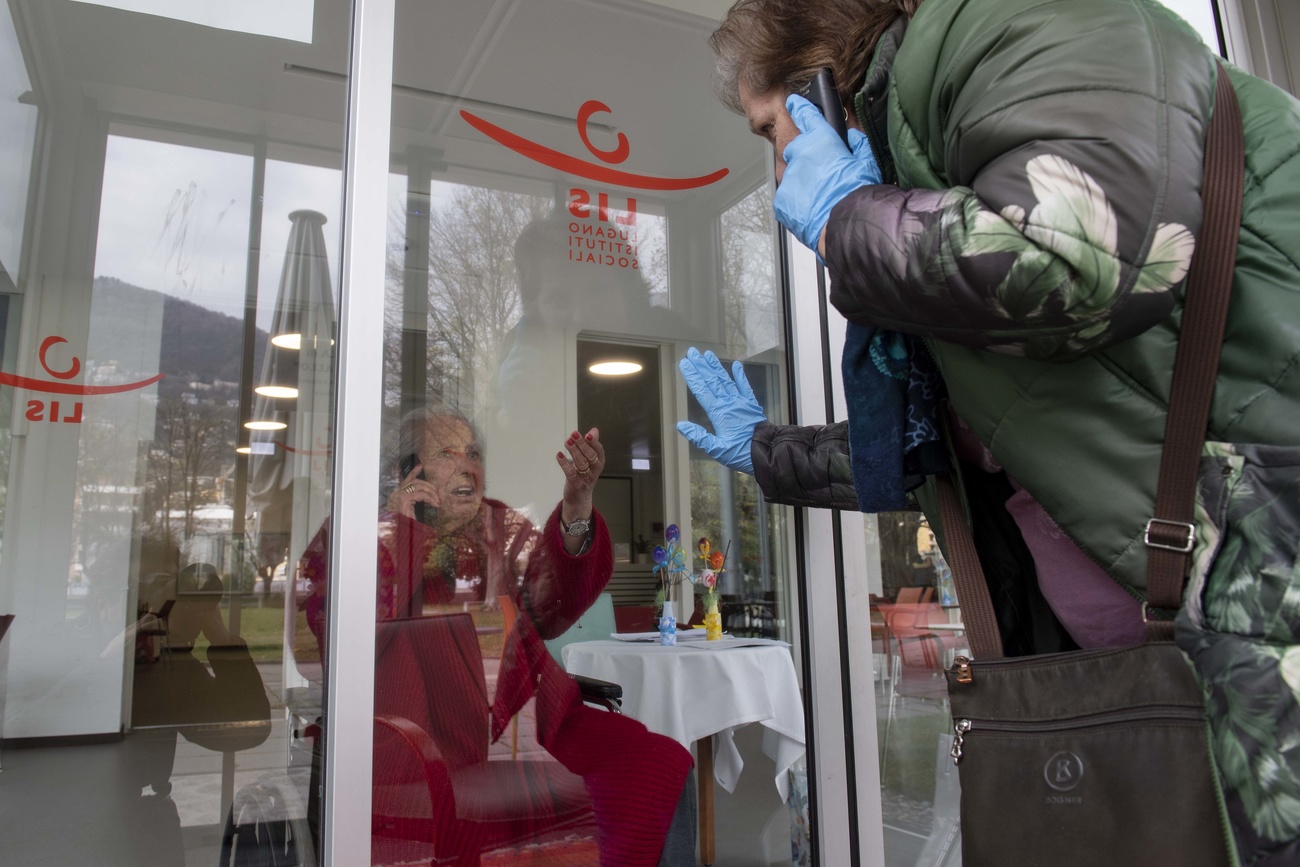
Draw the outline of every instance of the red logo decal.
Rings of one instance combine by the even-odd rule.
[[[142,388],[161,380],[165,375],[160,373],[148,379],[119,385],[105,385],[99,386],[79,385],[68,382],[56,382],[27,377],[0,371],[0,385],[7,385],[32,391],[83,396],[94,395],[114,394]],[[51,368],[46,357],[51,346],[68,342],[63,337],[51,336],[45,339],[40,346],[38,358],[41,365],[49,375],[61,380],[68,380],[80,373],[80,360],[74,356],[67,370],[57,371]]]
[[[687,178],[662,178],[631,173],[582,160],[533,142],[462,109],[460,115],[472,126],[493,140],[530,160],[565,173],[600,183],[642,190],[673,191],[699,188],[720,180],[730,172],[725,167],[703,176]],[[617,164],[626,160],[630,151],[630,145],[624,133],[617,134],[617,147],[608,151],[598,150],[590,141],[587,129],[590,116],[597,112],[610,112],[609,107],[596,100],[589,100],[583,104],[578,114],[577,125],[580,138],[591,153],[604,162]]]
[[[319,436],[316,441],[317,446],[326,446],[320,449],[300,449],[289,445],[281,440],[273,440],[272,442],[287,453],[304,455],[312,457],[329,457],[331,454],[328,444],[322,443]]]

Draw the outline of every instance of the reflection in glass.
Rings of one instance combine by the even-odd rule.
[[[968,652],[949,571],[921,512],[898,512],[866,517],[870,548],[878,552],[881,571],[877,591],[871,595],[871,621],[886,861],[888,865],[945,864],[960,851],[957,816],[957,781],[948,752],[951,746],[951,722],[943,671],[957,653]]]
[[[592,498],[611,539],[611,565],[603,586],[617,630],[653,630],[655,582],[649,544],[676,523],[686,539],[706,534],[731,547],[737,599],[748,591],[763,612],[765,634],[790,635],[787,517],[744,488],[738,497],[718,479],[696,479],[696,462],[672,426],[687,403],[676,362],[690,345],[727,350],[765,369],[767,395],[777,396],[785,358],[771,218],[753,232],[728,213],[757,189],[765,197],[769,174],[761,144],[719,114],[709,89],[708,20],[650,4],[578,4],[543,0],[502,10],[487,6],[398,2],[393,96],[383,428],[391,433],[411,411],[448,403],[475,421],[483,439],[485,493],[542,528],[556,506],[556,448],[571,432],[599,428],[608,460]],[[791,817],[780,787],[759,775],[716,797],[719,863],[771,863],[764,854],[790,852]],[[489,698],[502,689],[494,629],[504,627],[489,592],[482,601],[464,600],[479,637],[479,657]],[[488,750],[489,764],[529,752],[545,758],[541,710],[525,706],[524,715]],[[696,864],[699,826],[689,822],[669,855],[668,864]],[[542,856],[539,838],[483,855],[498,860]],[[591,372],[592,364],[634,362],[641,369],[618,377]],[[683,624],[693,617],[691,597],[683,594]],[[383,485],[406,480],[383,467]],[[741,750],[760,752],[757,733]],[[623,754],[637,753],[629,734]]]
[[[22,62],[23,55],[18,40],[11,12],[7,4],[0,8],[0,71],[0,291],[11,292],[20,272],[28,194],[36,139],[38,109],[33,103],[32,82]]]
[[[557,847],[571,858],[613,864],[654,867],[659,850],[646,842],[665,836],[692,761],[684,747],[622,715],[592,708],[543,642],[563,635],[593,603],[608,580],[611,558],[609,534],[591,499],[606,462],[599,432],[563,440],[561,465],[549,467],[553,485],[562,478],[562,498],[542,527],[484,492],[484,451],[481,437],[466,416],[451,407],[434,406],[408,414],[401,422],[385,460],[382,485],[387,501],[379,520],[373,828],[372,852],[379,865],[451,859],[474,864],[481,853],[516,846]],[[309,545],[302,570],[311,587],[303,610],[322,657],[328,586],[329,523]],[[518,757],[519,723],[514,723],[510,761],[490,750],[526,704],[534,721],[524,729],[529,756]],[[491,637],[495,651],[489,665],[480,637]]]
[[[6,313],[0,363],[6,373],[28,377],[24,388],[0,391],[0,478],[4,478],[0,610],[14,619],[0,646],[0,708],[3,712],[6,859],[15,863],[138,865],[225,864],[237,847],[247,859],[275,836],[283,856],[302,866],[317,863],[308,805],[314,742],[322,731],[319,688],[306,683],[288,657],[299,588],[284,576],[289,544],[260,545],[260,512],[249,496],[249,463],[277,438],[295,449],[302,416],[313,433],[330,425],[333,366],[330,329],[308,375],[261,380],[278,280],[313,255],[322,276],[313,314],[332,322],[337,245],[320,233],[326,217],[337,218],[344,95],[283,74],[290,60],[345,66],[349,5],[333,2],[277,4],[147,4],[160,15],[138,13],[145,3],[40,3],[12,0],[0,20],[2,102],[9,101],[0,146],[0,309]],[[292,473],[303,521],[319,521],[329,500],[328,461],[309,456]],[[290,250],[290,213],[318,211],[316,253]],[[249,34],[269,31],[305,11],[308,24],[301,43]],[[253,411],[259,384],[297,389],[297,396],[266,398],[274,406]],[[251,433],[245,424],[261,419],[284,426],[278,437]],[[207,15],[205,27],[188,22],[184,5]],[[35,141],[41,171],[26,189]],[[255,9],[263,20],[243,27],[237,19]]]

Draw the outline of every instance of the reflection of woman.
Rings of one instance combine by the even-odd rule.
[[[543,555],[532,559],[536,567],[562,562],[561,569],[576,570],[579,561],[588,567],[603,566],[610,549],[608,533],[601,521],[597,532],[593,523],[592,492],[606,461],[596,429],[583,436],[573,431],[564,444],[570,456],[555,455],[565,475],[562,500],[555,514],[561,546],[555,547],[556,536],[538,534],[524,517],[497,501],[485,499],[482,447],[470,424],[453,413],[419,413],[404,424],[398,454],[419,462],[403,466],[405,474],[387,501],[391,513],[413,519],[422,511],[422,520],[409,524],[395,521],[385,527],[389,532],[412,532],[411,544],[397,547],[416,557],[424,566],[405,570],[408,575],[424,574],[423,588],[413,588],[413,599],[430,591],[436,601],[447,601],[447,593],[455,593],[457,580],[467,585],[472,597],[491,605],[498,595],[512,593],[518,580],[525,577],[530,552],[541,542]],[[533,603],[556,583],[543,567],[528,574]],[[589,575],[569,574],[569,582],[589,583],[608,573],[608,567]],[[598,538],[598,550],[590,560],[570,560],[592,548]],[[584,611],[593,599],[582,594],[574,600]],[[570,557],[554,560],[560,548]]]
[[[669,308],[652,303],[651,286],[640,267],[583,263],[571,246],[578,241],[571,228],[572,218],[558,209],[529,223],[515,242],[514,255],[519,291],[521,317],[502,342],[497,380],[500,423],[506,429],[548,411],[549,393],[536,387],[539,382],[564,382],[566,332],[599,332],[708,343],[712,337],[697,324]],[[611,236],[629,231],[626,227],[609,229]]]
[[[611,544],[603,521],[592,507],[592,492],[606,461],[596,429],[583,436],[574,431],[564,442],[569,455],[555,454],[565,476],[562,499],[541,531],[519,512],[484,495],[483,448],[471,423],[456,411],[443,407],[411,413],[401,424],[398,445],[390,465],[396,482],[380,520],[378,619],[421,615],[424,606],[474,600],[490,607],[500,595],[515,596],[520,608],[545,639],[562,633],[596,599],[612,570]],[[305,553],[304,576],[317,585],[323,584],[327,528],[322,529]],[[313,592],[305,604],[309,624],[323,647],[323,592]]]
[[[682,746],[627,718],[585,706],[574,683],[554,661],[542,641],[563,633],[593,603],[612,573],[612,545],[602,517],[592,509],[592,493],[606,461],[598,430],[570,434],[555,457],[565,477],[562,499],[540,530],[518,511],[485,496],[483,449],[472,424],[456,410],[443,407],[415,412],[403,420],[391,466],[396,483],[380,519],[377,620],[421,616],[427,606],[463,600],[491,602],[499,595],[511,596],[520,615],[506,641],[491,716],[493,741],[530,698],[537,697],[537,735],[539,744],[585,784],[595,809],[603,865],[655,865],[691,762]],[[323,611],[327,530],[322,529],[305,554],[304,575],[317,587],[305,604],[309,624],[324,649]],[[474,761],[455,740],[437,743],[444,763],[458,769]],[[484,676],[458,668],[456,647],[438,652],[445,678]],[[546,812],[549,792],[535,793],[536,812]]]
[[[214,566],[202,562],[186,565],[175,579],[160,587],[161,599],[152,600],[160,609],[162,599],[176,599],[168,618],[167,645],[162,663],[137,668],[133,701],[133,725],[140,726],[176,725],[187,740],[212,750],[227,751],[248,749],[262,743],[270,733],[270,705],[261,677],[243,639],[231,635],[223,619],[219,604],[226,587]],[[201,636],[207,641],[206,662],[195,654],[195,646]]]

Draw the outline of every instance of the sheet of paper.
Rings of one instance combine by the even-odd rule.
[[[739,637],[724,635],[722,639],[710,642],[705,642],[697,646],[710,650],[723,650],[740,647],[759,646],[769,646],[790,647],[789,643],[784,641],[757,637]]]
[[[612,639],[623,641],[658,641],[661,635],[657,630],[649,632],[617,633],[610,635]],[[677,641],[693,641],[707,638],[705,629],[691,629],[689,630],[677,630]]]
[[[706,641],[706,630],[699,629],[677,632],[678,644],[688,644],[692,647],[713,650],[724,650],[737,647],[760,646],[774,646],[789,647],[790,643],[779,640],[755,637],[739,637],[724,633],[723,638],[713,641]],[[659,632],[613,633],[610,638],[622,641],[637,642],[658,642]]]

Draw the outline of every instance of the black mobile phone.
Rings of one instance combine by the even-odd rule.
[[[416,465],[421,464],[417,453],[410,453],[403,458],[400,464],[400,475],[399,484],[404,483]],[[428,523],[427,516],[428,504],[421,502],[415,503],[414,515],[416,520],[422,523]],[[422,480],[427,480],[423,471],[416,478]]]
[[[845,145],[849,147],[847,122],[845,110],[840,100],[831,68],[822,68],[815,75],[809,87],[807,99],[818,107],[824,117],[836,131]]]

